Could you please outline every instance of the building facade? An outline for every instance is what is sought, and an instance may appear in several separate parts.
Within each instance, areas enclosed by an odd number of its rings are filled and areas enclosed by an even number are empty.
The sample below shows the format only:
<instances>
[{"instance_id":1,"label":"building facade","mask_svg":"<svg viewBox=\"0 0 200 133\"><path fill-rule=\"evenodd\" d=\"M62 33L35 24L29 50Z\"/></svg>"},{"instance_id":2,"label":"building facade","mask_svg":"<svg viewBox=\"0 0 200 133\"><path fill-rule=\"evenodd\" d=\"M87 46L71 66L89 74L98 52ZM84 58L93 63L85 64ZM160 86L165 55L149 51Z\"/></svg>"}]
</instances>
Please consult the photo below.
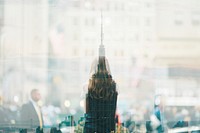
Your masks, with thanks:
<instances>
[{"instance_id":1,"label":"building facade","mask_svg":"<svg viewBox=\"0 0 200 133\"><path fill-rule=\"evenodd\" d=\"M53 102L58 105L64 106L63 102L70 99L77 106L81 99L77 99L89 77L90 66L95 57L98 55L98 50L101 40L101 9L103 16L103 43L106 49L106 55L109 60L112 74L118 84L118 88L120 93L120 100L125 100L141 104L137 101L149 101L148 99L153 97L155 93L163 93L170 96L182 96L187 95L194 98L194 94L188 93L187 88L193 89L196 94L199 87L199 75L195 75L198 71L199 62L200 38L200 22L199 18L200 12L198 0L184 1L181 2L177 0L172 1L164 0L125 0L105 0L101 1L93 0L87 0L83 1L79 0L45 0L39 1L24 1L20 2L6 1L0 6L0 21L4 23L0 25L1 33L1 43L0 47L1 63L0 72L2 76L1 83L2 92L6 94L7 100L12 100L15 95L20 96L22 101L28 100L28 93L34 86L40 88L44 94L49 97L48 102ZM184 95L180 94L180 88L183 89ZM12 80L16 82L11 85Z\"/></svg>"}]
</instances>

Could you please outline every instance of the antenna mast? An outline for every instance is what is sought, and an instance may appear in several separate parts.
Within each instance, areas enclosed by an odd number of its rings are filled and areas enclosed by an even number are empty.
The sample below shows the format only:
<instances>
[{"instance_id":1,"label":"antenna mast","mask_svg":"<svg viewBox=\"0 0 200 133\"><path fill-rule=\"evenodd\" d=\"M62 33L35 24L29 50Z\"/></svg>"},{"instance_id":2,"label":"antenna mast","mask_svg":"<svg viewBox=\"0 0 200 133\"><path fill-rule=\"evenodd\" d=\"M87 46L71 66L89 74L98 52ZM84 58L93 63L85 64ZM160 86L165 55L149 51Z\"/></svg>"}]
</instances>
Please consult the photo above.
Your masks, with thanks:
<instances>
[{"instance_id":1,"label":"antenna mast","mask_svg":"<svg viewBox=\"0 0 200 133\"><path fill-rule=\"evenodd\" d=\"M99 56L105 56L105 49L103 43L103 20L102 9L101 12L101 43L99 47Z\"/></svg>"},{"instance_id":2,"label":"antenna mast","mask_svg":"<svg viewBox=\"0 0 200 133\"><path fill-rule=\"evenodd\" d=\"M102 9L101 12L101 45L103 45L103 20Z\"/></svg>"}]
</instances>

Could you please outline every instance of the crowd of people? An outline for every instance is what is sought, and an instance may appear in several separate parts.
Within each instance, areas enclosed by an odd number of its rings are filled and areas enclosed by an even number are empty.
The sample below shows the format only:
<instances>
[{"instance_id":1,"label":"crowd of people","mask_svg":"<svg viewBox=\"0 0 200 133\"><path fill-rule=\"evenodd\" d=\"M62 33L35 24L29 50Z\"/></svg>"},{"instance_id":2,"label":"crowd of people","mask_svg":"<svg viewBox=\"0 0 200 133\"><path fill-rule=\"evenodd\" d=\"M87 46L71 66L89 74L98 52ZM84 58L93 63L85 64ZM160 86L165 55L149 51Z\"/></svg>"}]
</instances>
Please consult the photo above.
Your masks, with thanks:
<instances>
[{"instance_id":1,"label":"crowd of people","mask_svg":"<svg viewBox=\"0 0 200 133\"><path fill-rule=\"evenodd\" d=\"M119 114L118 112L118 116L120 120L118 122L125 127L131 132L141 130L146 126L146 122L151 120L151 118L152 114L156 114L159 118L158 112L159 110L156 104L155 106L155 110L153 109L146 108L142 106L137 106L137 107L132 105L129 109ZM164 111L163 115L164 119L163 123L165 127L167 126L171 128L179 121L187 121L192 125L199 125L200 115L200 107L198 106L193 107L169 106L164 106ZM11 106L6 106L7 104L2 104L2 100L1 98L0 111L0 127L4 127L12 124L19 125L23 125L23 127L28 126L28 127L32 126L27 123L23 123L24 119L28 117L27 114L31 114L31 112L24 111L26 112L24 113L20 113L22 112L22 108L26 109L27 104L31 104L31 100L27 101L26 105L15 107L11 104L9 104ZM59 115L63 113L62 112L60 108L52 105L45 105L41 107L41 109L44 127L47 125L51 125L52 126L57 124L57 125L65 118L59 119ZM74 114L74 117L78 117L75 122L78 127L75 129L83 129L83 127L78 126L79 122L80 116L83 116L84 112L80 111L79 113ZM36 96L40 92L36 89L31 90L34 92L35 90ZM69 115L73 115L71 114L65 114L66 116ZM36 115L33 119L37 118ZM30 121L29 124L31 123Z\"/></svg>"}]
</instances>

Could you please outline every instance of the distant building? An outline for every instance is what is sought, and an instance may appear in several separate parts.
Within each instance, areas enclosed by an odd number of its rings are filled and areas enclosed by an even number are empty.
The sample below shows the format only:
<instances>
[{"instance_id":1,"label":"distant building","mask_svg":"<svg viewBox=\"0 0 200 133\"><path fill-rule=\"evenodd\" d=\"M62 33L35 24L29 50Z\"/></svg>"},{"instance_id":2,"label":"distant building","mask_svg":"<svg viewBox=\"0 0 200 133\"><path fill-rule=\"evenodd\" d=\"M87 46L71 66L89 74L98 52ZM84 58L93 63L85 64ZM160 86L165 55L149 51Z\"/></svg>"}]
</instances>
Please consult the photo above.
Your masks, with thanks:
<instances>
[{"instance_id":1,"label":"distant building","mask_svg":"<svg viewBox=\"0 0 200 133\"><path fill-rule=\"evenodd\" d=\"M0 51L1 49L1 59L0 57L1 65L0 64L1 77L0 88L3 89L4 97L5 101L13 102L13 96L18 96L20 101L26 101L29 95L29 91L35 86L41 86L41 88L47 88L45 84L46 84L47 73L46 70L47 66L48 44L48 5L47 0L41 0L39 1L0 1L0 23L4 22L3 23L3 28L0 24L0 28L4 29L0 35L1 39Z\"/></svg>"},{"instance_id":2,"label":"distant building","mask_svg":"<svg viewBox=\"0 0 200 133\"><path fill-rule=\"evenodd\" d=\"M113 76L119 85L119 89L121 98L126 98L138 97L142 99L149 95L153 95L156 90L160 91L172 89L165 94L175 95L181 87L185 93L187 88L200 88L197 78L192 73L189 69L199 68L200 44L200 4L199 0L181 1L175 0L171 1L167 0L114 0L105 0L101 1L95 0L89 0L85 1L77 0L38 0L36 1L4 1L4 3L0 3L0 29L1 33L0 58L1 63L0 70L1 79L0 86L6 90L10 90L13 93L8 93L8 100L12 100L14 95L19 95L22 101L28 99L28 92L32 86L37 86L43 88L44 95L53 96L48 99L56 102L64 102L68 97L78 101L76 96L80 94L83 85L89 77L90 66L93 60L98 54L97 50L100 43L100 26L101 8L103 12L104 34L104 43L106 50L106 55L109 59ZM187 72L193 77L189 80L174 71L183 72ZM9 83L16 79L21 81L10 86ZM179 75L182 79L174 78ZM182 82L188 85L181 85ZM129 97L125 93L131 94ZM10 76L9 70L13 75ZM187 67L185 70L181 67ZM23 95L21 90L24 90Z\"/></svg>"}]
</instances>

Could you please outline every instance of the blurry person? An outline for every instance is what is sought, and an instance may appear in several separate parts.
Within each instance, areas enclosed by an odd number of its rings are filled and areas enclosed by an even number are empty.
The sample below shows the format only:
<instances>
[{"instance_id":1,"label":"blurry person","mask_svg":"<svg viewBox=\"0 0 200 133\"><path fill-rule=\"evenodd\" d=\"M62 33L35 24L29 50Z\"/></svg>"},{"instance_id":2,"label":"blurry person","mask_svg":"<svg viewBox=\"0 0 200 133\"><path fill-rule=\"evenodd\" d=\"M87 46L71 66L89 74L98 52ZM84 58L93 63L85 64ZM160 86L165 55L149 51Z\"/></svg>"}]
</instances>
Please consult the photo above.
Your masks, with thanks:
<instances>
[{"instance_id":1,"label":"blurry person","mask_svg":"<svg viewBox=\"0 0 200 133\"><path fill-rule=\"evenodd\" d=\"M127 129L131 132L133 132L135 127L135 123L132 118L132 115L130 113L126 113L125 117L125 121L124 124L126 128L129 128Z\"/></svg>"},{"instance_id":2,"label":"blurry person","mask_svg":"<svg viewBox=\"0 0 200 133\"><path fill-rule=\"evenodd\" d=\"M111 75L108 62L105 56L99 56L99 59L94 61L91 68L91 78L89 79L88 90L86 97L85 120L84 133L95 133L93 132L100 133L109 133L113 131L114 133L115 129L115 118L117 99L118 93L116 89L116 84Z\"/></svg>"},{"instance_id":3,"label":"blurry person","mask_svg":"<svg viewBox=\"0 0 200 133\"><path fill-rule=\"evenodd\" d=\"M121 121L120 115L116 109L115 119L115 123L118 125L121 125L122 124Z\"/></svg>"},{"instance_id":4,"label":"blurry person","mask_svg":"<svg viewBox=\"0 0 200 133\"><path fill-rule=\"evenodd\" d=\"M21 121L23 125L27 125L27 126L32 128L33 126L33 128L38 127L40 127L41 130L43 126L43 119L41 110L39 104L38 106L38 102L41 98L41 97L40 93L38 89L33 89L31 92L31 94L30 101L22 106L21 111L21 115L20 113L21 119Z\"/></svg>"},{"instance_id":5,"label":"blurry person","mask_svg":"<svg viewBox=\"0 0 200 133\"><path fill-rule=\"evenodd\" d=\"M3 106L3 98L0 94L0 127L4 125L8 124L9 120L8 119L7 111L6 110Z\"/></svg>"},{"instance_id":6,"label":"blurry person","mask_svg":"<svg viewBox=\"0 0 200 133\"><path fill-rule=\"evenodd\" d=\"M200 106L198 105L197 105L193 108L192 108L191 112L190 110L191 120L190 125L194 125L192 126L197 125L200 123Z\"/></svg>"},{"instance_id":7,"label":"blurry person","mask_svg":"<svg viewBox=\"0 0 200 133\"><path fill-rule=\"evenodd\" d=\"M163 113L164 109L163 111L164 107L164 100L163 96L159 95L157 95L155 96L154 107L154 112L150 119L151 119L151 124L153 129L154 129L159 133L163 133L164 131L164 121L163 123L164 119L164 111Z\"/></svg>"}]
</instances>

